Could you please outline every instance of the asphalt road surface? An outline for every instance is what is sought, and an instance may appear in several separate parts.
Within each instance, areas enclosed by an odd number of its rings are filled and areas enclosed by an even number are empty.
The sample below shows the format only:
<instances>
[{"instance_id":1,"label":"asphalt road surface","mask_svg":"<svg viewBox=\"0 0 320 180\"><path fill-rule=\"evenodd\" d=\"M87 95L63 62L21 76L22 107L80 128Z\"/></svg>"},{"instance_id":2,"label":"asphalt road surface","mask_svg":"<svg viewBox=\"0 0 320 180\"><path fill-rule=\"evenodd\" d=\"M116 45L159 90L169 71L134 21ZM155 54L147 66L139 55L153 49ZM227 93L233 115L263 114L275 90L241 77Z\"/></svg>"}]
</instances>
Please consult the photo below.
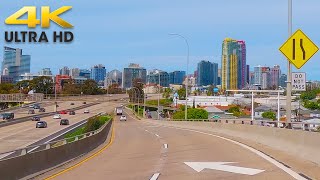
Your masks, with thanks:
<instances>
[{"instance_id":1,"label":"asphalt road surface","mask_svg":"<svg viewBox=\"0 0 320 180\"><path fill-rule=\"evenodd\" d=\"M127 121L120 122L118 117L115 119L114 128L115 135L111 145L101 153L80 165L75 166L71 164L66 165L46 174L45 177L61 180L96 180L109 179L120 180L124 179L137 180L185 180L228 179L232 180L237 179L248 179L261 180L270 179L274 180L300 179L304 179L286 167L265 155L235 142L210 134L202 132L160 125L151 120L147 121L135 120L131 115L127 115ZM62 173L61 174L61 170L66 170Z\"/></svg>"},{"instance_id":2,"label":"asphalt road surface","mask_svg":"<svg viewBox=\"0 0 320 180\"><path fill-rule=\"evenodd\" d=\"M0 128L0 153L12 151L16 149L23 148L57 132L62 130L68 126L60 126L60 119L55 119L54 120L52 116L48 116L50 117L41 118L42 121L46 121L49 127L45 128L35 128L36 122L31 120L29 121L11 125ZM99 104L83 109L75 111L76 115L61 114L62 119L67 119L70 121L70 125L74 124L94 115L101 112L106 112L111 113L114 109L119 104L112 102L107 102ZM76 106L71 106L64 103L61 107L68 108L66 107L72 108ZM89 114L85 114L83 113L85 109L91 110ZM0 159L3 158L0 154Z\"/></svg>"}]
</instances>

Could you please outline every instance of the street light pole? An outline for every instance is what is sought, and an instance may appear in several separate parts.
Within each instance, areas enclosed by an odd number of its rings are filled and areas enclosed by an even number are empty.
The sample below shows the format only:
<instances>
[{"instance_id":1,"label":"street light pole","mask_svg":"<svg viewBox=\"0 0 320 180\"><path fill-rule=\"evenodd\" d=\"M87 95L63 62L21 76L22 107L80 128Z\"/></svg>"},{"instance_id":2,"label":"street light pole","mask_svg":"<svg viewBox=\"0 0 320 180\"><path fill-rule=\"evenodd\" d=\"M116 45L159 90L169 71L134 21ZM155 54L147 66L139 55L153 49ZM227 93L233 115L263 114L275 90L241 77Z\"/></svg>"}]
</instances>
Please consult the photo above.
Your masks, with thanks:
<instances>
[{"instance_id":1,"label":"street light pole","mask_svg":"<svg viewBox=\"0 0 320 180\"><path fill-rule=\"evenodd\" d=\"M291 64L289 60L287 65L288 69L287 80L287 87L286 98L287 96L286 103L286 119L287 123L291 122L291 95L292 91L291 80L292 82ZM288 32L289 38L292 34L292 0L288 0Z\"/></svg>"},{"instance_id":2,"label":"street light pole","mask_svg":"<svg viewBox=\"0 0 320 180\"><path fill-rule=\"evenodd\" d=\"M160 120L160 86L161 88L160 81L160 71L158 70L159 83L158 92L159 90L158 95L158 120Z\"/></svg>"},{"instance_id":3,"label":"street light pole","mask_svg":"<svg viewBox=\"0 0 320 180\"><path fill-rule=\"evenodd\" d=\"M188 93L188 80L189 80L188 76L188 72L189 58L189 44L187 39L183 36L179 34L168 34L174 36L178 36L182 38L182 40L183 38L185 42L187 47L187 62L186 75L187 79L186 84L186 95L185 99L186 97L185 106L185 120L187 120L187 109Z\"/></svg>"}]
</instances>

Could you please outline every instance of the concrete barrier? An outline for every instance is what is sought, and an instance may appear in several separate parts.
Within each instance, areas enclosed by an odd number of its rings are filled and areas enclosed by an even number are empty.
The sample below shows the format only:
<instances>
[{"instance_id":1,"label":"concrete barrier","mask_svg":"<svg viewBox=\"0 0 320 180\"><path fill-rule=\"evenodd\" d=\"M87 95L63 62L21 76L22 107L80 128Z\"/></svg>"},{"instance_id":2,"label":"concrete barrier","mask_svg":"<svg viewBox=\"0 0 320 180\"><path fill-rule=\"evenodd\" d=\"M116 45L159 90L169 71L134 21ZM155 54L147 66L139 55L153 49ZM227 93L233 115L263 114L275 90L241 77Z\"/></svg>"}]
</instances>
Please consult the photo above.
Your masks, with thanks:
<instances>
[{"instance_id":1,"label":"concrete barrier","mask_svg":"<svg viewBox=\"0 0 320 180\"><path fill-rule=\"evenodd\" d=\"M0 161L0 170L1 178L6 179L20 179L27 176L56 166L62 163L75 158L79 156L87 153L91 151L106 141L107 138L112 125L112 121L109 121L107 125L103 129L100 133L97 133L86 138L77 140L77 141L53 148L47 149L45 150L27 154L6 160Z\"/></svg>"}]
</instances>

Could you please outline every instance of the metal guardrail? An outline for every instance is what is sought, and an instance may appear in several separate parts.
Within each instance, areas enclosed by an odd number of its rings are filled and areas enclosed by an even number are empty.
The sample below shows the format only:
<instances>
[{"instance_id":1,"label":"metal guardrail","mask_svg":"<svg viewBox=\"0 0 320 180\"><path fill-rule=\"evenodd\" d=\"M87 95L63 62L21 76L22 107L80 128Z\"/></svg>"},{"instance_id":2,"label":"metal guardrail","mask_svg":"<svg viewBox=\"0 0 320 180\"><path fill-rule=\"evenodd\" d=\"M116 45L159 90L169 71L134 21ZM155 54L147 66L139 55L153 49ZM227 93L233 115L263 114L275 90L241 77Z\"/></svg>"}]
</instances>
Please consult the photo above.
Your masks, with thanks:
<instances>
[{"instance_id":1,"label":"metal guardrail","mask_svg":"<svg viewBox=\"0 0 320 180\"><path fill-rule=\"evenodd\" d=\"M13 158L18 156L22 156L31 153L33 153L46 150L57 147L72 143L78 141L82 140L97 134L101 132L112 120L111 118L110 120L98 129L94 131L92 131L79 135L68 138L66 138L59 140L41 144L30 146L18 149L11 151L0 153L0 157L3 157L0 161L2 161ZM105 114L102 113L98 113L97 115L90 117L90 118L100 116ZM88 120L89 118L88 118L84 120Z\"/></svg>"},{"instance_id":2,"label":"metal guardrail","mask_svg":"<svg viewBox=\"0 0 320 180\"><path fill-rule=\"evenodd\" d=\"M290 123L284 122L261 120L254 120L234 119L186 119L188 120L182 119L164 119L162 120L171 121L189 121L208 122L213 122L231 124L235 124L252 125L270 127L279 128L283 128L297 130L309 131L318 132L318 129L316 128L320 127L320 123L316 123L296 122L288 122Z\"/></svg>"}]
</instances>

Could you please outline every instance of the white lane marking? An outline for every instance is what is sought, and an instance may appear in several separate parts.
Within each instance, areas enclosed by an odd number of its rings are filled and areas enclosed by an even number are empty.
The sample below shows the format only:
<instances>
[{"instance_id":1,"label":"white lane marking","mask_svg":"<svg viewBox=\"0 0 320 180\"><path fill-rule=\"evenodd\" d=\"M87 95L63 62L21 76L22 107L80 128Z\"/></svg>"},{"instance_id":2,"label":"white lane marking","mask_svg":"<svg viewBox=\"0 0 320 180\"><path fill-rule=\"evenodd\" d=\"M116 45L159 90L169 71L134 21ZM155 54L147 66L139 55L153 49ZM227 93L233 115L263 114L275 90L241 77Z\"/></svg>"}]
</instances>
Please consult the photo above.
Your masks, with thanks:
<instances>
[{"instance_id":1,"label":"white lane marking","mask_svg":"<svg viewBox=\"0 0 320 180\"><path fill-rule=\"evenodd\" d=\"M0 159L2 159L6 157L11 155L11 154L15 153L15 151L11 151L13 152L10 152L3 154L0 155Z\"/></svg>"},{"instance_id":2,"label":"white lane marking","mask_svg":"<svg viewBox=\"0 0 320 180\"><path fill-rule=\"evenodd\" d=\"M195 130L189 129L181 128L170 126L163 125L164 127L177 129L179 130L183 130L197 133L211 136L215 137L231 142L240 146L254 153L259 156L268 161L274 165L281 169L288 174L294 178L298 180L308 180L294 171L280 163L270 157L259 151L253 148L241 143L224 137L203 132Z\"/></svg>"},{"instance_id":3,"label":"white lane marking","mask_svg":"<svg viewBox=\"0 0 320 180\"><path fill-rule=\"evenodd\" d=\"M160 173L157 173L153 174L153 176L149 179L152 180L157 180L160 175Z\"/></svg>"},{"instance_id":4,"label":"white lane marking","mask_svg":"<svg viewBox=\"0 0 320 180\"><path fill-rule=\"evenodd\" d=\"M255 175L265 171L265 170L256 169L250 168L241 167L229 165L226 164L231 164L236 162L183 162L187 165L193 169L198 172L200 172L205 169L209 169L223 171L240 174L249 175Z\"/></svg>"},{"instance_id":5,"label":"white lane marking","mask_svg":"<svg viewBox=\"0 0 320 180\"><path fill-rule=\"evenodd\" d=\"M168 148L168 144L164 144L164 148L167 149Z\"/></svg>"},{"instance_id":6,"label":"white lane marking","mask_svg":"<svg viewBox=\"0 0 320 180\"><path fill-rule=\"evenodd\" d=\"M76 126L71 128L71 129L68 130L64 132L63 133L56 136L52 138L44 143L43 144L49 143L51 141L55 139L63 134L65 134L75 129L76 128L77 128L82 125L86 123L88 121L85 121ZM28 151L28 153L29 153L35 150L41 146L36 146L38 147L35 147Z\"/></svg>"},{"instance_id":7,"label":"white lane marking","mask_svg":"<svg viewBox=\"0 0 320 180\"><path fill-rule=\"evenodd\" d=\"M150 131L146 130L144 131L148 132Z\"/></svg>"},{"instance_id":8,"label":"white lane marking","mask_svg":"<svg viewBox=\"0 0 320 180\"><path fill-rule=\"evenodd\" d=\"M158 138L161 137L157 134L154 135L157 136Z\"/></svg>"}]
</instances>

